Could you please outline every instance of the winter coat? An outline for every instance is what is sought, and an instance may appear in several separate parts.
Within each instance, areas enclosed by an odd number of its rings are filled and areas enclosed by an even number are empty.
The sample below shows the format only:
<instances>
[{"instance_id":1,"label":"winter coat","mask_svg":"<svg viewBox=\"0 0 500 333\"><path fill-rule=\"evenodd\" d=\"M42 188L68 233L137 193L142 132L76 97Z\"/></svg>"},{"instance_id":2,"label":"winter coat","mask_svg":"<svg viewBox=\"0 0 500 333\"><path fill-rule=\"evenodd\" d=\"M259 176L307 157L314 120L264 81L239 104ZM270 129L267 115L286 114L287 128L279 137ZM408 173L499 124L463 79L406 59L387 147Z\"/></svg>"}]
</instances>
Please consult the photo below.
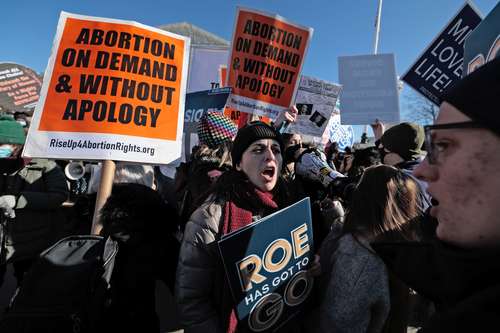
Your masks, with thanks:
<instances>
[{"instance_id":1,"label":"winter coat","mask_svg":"<svg viewBox=\"0 0 500 333\"><path fill-rule=\"evenodd\" d=\"M160 332L160 323L156 311L156 281L162 281L169 289L173 287L171 273L178 251L176 239L170 235L165 235L163 243L159 245L146 238L147 242L142 241L136 244L127 244L132 242L128 242L118 239L119 249L115 263L111 281L112 289L112 301L100 325L99 332L140 332L149 333Z\"/></svg>"},{"instance_id":2,"label":"winter coat","mask_svg":"<svg viewBox=\"0 0 500 333\"><path fill-rule=\"evenodd\" d=\"M210 198L192 214L186 226L180 252L176 277L175 296L180 309L181 323L186 333L201 332L205 333L220 332L225 332L225 316L230 312L231 302L231 295L229 289L224 287L225 271L220 257L217 242L222 237L223 212L225 202L221 200L215 202ZM259 219L263 214L253 216L254 221Z\"/></svg>"},{"instance_id":3,"label":"winter coat","mask_svg":"<svg viewBox=\"0 0 500 333\"><path fill-rule=\"evenodd\" d=\"M226 230L234 231L232 223L236 229L242 226L237 223L247 224L273 213L280 207L286 207L294 202L293 197L289 194L286 183L278 182L275 187L275 193L272 199L264 197L257 193L258 189L251 183L243 172L232 170L224 173L218 180L213 192L200 207L193 212L186 225L180 251L176 277L175 295L179 306L181 323L186 333L195 332L226 332L233 306L233 301L218 247L218 242L223 235L226 204L231 203L227 206L230 210L235 206L237 211L228 213L243 214L239 210L246 211L245 216L251 211L251 221L243 221L241 215L228 217L229 223Z\"/></svg>"},{"instance_id":4,"label":"winter coat","mask_svg":"<svg viewBox=\"0 0 500 333\"><path fill-rule=\"evenodd\" d=\"M332 231L325 240L320 251L321 262L323 274L320 278L319 283L320 300L319 311L314 316L316 326L309 325L308 331L317 332L334 332L338 333L345 332L381 332L389 313L390 308L389 275L382 260L373 251L368 244L362 243L350 234L339 235Z\"/></svg>"},{"instance_id":5,"label":"winter coat","mask_svg":"<svg viewBox=\"0 0 500 333\"><path fill-rule=\"evenodd\" d=\"M8 220L6 236L7 258L14 254L14 260L27 259L34 257L58 239L64 226L65 217L60 208L62 203L68 198L68 188L64 174L54 161L43 159L33 159L23 168L11 174L0 174L0 193L7 195L16 195L15 218Z\"/></svg>"},{"instance_id":6,"label":"winter coat","mask_svg":"<svg viewBox=\"0 0 500 333\"><path fill-rule=\"evenodd\" d=\"M220 232L223 215L223 202L206 202L193 213L186 225L180 251L176 277L175 296L179 306L181 317L181 323L186 333L195 332L223 332L220 309L225 297L222 285L224 270L218 252L217 242L220 238Z\"/></svg>"},{"instance_id":7,"label":"winter coat","mask_svg":"<svg viewBox=\"0 0 500 333\"><path fill-rule=\"evenodd\" d=\"M436 312L418 333L451 332L455 333L466 332L491 332L496 330L500 316L500 263L498 259L500 250L473 250L459 249L437 241L422 243L413 242L395 243L383 243L373 244L374 248L387 265L389 269L409 286L423 296L433 301L436 307Z\"/></svg>"}]
</instances>

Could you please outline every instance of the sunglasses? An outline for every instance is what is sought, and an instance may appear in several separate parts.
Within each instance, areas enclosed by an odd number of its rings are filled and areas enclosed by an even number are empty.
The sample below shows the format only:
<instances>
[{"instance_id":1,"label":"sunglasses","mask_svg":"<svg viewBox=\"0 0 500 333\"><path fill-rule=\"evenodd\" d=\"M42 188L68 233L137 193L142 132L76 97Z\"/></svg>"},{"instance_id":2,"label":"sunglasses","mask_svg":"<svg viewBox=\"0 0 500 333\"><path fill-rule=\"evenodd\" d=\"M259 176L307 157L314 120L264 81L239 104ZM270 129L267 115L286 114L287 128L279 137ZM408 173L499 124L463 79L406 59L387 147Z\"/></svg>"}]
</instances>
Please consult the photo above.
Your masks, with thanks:
<instances>
[{"instance_id":1,"label":"sunglasses","mask_svg":"<svg viewBox=\"0 0 500 333\"><path fill-rule=\"evenodd\" d=\"M436 164L439 156L439 151L434 143L432 135L432 131L436 130L453 129L466 129L481 128L485 127L476 122L472 121L465 121L467 122L450 123L434 125L430 125L424 126L425 136L425 146L427 153L427 159L430 164Z\"/></svg>"}]
</instances>

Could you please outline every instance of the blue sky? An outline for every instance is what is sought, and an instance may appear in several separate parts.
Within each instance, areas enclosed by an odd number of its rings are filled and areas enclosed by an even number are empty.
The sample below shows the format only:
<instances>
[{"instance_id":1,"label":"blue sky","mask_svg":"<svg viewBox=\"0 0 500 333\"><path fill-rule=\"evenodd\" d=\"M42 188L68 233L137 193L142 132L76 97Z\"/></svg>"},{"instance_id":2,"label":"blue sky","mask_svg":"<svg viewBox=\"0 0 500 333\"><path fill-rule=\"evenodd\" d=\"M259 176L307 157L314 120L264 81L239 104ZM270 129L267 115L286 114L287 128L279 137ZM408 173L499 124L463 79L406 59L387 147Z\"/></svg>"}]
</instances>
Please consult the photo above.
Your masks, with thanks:
<instances>
[{"instance_id":1,"label":"blue sky","mask_svg":"<svg viewBox=\"0 0 500 333\"><path fill-rule=\"evenodd\" d=\"M224 38L230 41L237 6L239 5L278 14L294 22L314 28L314 33L303 70L304 74L335 82L338 82L337 56L367 54L373 53L374 24L377 4L377 0L242 0L238 1L226 0L183 0L179 1L165 0L141 0L137 1L117 0L57 0L48 1L4 0L0 6L2 14L0 22L0 61L12 61L28 66L39 72L43 72L48 60L59 14L62 10L78 14L132 20L151 26L187 21ZM463 0L384 0L383 5L379 49L379 53L394 53L396 58L396 70L399 75L403 74L431 41L463 4ZM485 17L496 4L497 0L475 0L474 4ZM403 90L401 105L404 114L406 97L414 93L406 86Z\"/></svg>"}]
</instances>

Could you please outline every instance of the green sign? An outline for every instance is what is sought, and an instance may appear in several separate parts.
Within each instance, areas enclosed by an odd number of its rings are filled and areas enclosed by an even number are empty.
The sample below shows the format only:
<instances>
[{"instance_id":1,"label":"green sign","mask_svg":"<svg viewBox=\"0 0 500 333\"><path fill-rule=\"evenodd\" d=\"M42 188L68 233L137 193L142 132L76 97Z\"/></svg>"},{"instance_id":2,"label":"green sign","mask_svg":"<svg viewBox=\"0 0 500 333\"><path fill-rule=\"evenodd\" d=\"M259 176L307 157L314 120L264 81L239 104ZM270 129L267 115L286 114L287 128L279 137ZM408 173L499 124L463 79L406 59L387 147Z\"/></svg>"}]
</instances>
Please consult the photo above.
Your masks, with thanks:
<instances>
[{"instance_id":1,"label":"green sign","mask_svg":"<svg viewBox=\"0 0 500 333\"><path fill-rule=\"evenodd\" d=\"M464 51L464 69L462 73L462 78L487 62L495 58L500 56L500 1L483 21L478 25L465 42Z\"/></svg>"}]
</instances>

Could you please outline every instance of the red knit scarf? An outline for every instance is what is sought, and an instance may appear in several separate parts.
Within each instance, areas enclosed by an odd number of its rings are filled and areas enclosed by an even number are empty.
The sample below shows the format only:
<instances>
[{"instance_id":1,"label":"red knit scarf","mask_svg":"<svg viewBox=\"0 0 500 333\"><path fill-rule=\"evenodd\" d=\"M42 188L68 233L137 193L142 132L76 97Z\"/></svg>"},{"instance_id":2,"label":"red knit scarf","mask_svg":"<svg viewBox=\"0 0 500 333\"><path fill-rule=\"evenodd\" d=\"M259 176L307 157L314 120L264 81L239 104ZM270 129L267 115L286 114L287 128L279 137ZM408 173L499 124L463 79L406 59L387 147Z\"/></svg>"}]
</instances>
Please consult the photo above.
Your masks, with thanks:
<instances>
[{"instance_id":1,"label":"red knit scarf","mask_svg":"<svg viewBox=\"0 0 500 333\"><path fill-rule=\"evenodd\" d=\"M276 210L278 206L273 199L273 194L270 192L264 192L252 186L252 187L242 191L244 196L240 196L237 200L228 200L225 205L224 210L224 219L222 232L224 235L241 228L251 223L253 215L263 211ZM233 308L229 317L227 332L232 333L237 331L237 326L238 322L236 314Z\"/></svg>"}]
</instances>

